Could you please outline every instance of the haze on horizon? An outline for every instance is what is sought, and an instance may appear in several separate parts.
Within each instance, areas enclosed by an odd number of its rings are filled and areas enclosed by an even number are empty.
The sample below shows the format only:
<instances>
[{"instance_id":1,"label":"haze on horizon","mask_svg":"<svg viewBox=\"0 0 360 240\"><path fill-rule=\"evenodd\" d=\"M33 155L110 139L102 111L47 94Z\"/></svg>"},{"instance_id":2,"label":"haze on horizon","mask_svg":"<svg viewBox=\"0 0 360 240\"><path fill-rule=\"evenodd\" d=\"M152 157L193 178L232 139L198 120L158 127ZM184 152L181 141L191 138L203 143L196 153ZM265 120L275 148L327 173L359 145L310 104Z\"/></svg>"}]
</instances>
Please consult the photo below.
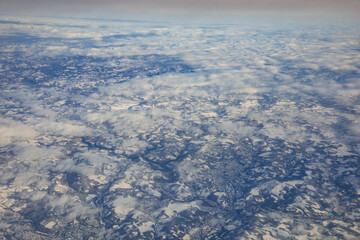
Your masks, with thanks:
<instances>
[{"instance_id":1,"label":"haze on horizon","mask_svg":"<svg viewBox=\"0 0 360 240\"><path fill-rule=\"evenodd\" d=\"M19 14L45 16L69 16L73 15L90 16L98 17L99 16L130 15L134 14L139 16L144 15L173 15L196 16L220 14L229 15L239 14L276 15L310 15L317 16L321 15L334 16L351 16L360 17L360 1L356 0L289 0L224 0L220 1L214 0L154 0L150 1L144 0L105 0L101 1L91 0L66 0L60 1L38 0L2 0L0 3L0 14Z\"/></svg>"}]
</instances>

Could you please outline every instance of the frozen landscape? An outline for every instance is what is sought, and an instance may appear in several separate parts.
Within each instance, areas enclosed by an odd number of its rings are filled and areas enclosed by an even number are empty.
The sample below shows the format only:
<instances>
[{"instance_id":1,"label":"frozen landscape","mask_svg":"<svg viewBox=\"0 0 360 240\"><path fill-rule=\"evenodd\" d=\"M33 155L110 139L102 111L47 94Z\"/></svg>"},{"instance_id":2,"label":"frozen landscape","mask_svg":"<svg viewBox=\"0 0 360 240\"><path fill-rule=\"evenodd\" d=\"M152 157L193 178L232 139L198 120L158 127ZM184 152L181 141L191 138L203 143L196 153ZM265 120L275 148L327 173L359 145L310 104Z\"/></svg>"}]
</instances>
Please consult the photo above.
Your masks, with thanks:
<instances>
[{"instance_id":1,"label":"frozen landscape","mask_svg":"<svg viewBox=\"0 0 360 240\"><path fill-rule=\"evenodd\" d=\"M208 24L166 23L159 21L126 21L60 18L0 16L0 239L262 239L360 239L360 25L353 22L334 24L314 24L303 22L225 24Z\"/></svg>"}]
</instances>

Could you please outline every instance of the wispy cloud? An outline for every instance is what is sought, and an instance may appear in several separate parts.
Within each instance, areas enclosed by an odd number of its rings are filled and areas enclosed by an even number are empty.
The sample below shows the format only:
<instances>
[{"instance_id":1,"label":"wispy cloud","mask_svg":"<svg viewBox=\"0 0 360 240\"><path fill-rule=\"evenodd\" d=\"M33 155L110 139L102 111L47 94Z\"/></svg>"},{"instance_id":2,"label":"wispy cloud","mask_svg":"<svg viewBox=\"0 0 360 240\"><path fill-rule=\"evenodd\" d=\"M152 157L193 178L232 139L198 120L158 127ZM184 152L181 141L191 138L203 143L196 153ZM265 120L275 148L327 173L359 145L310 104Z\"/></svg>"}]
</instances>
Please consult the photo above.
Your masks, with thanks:
<instances>
[{"instance_id":1,"label":"wispy cloud","mask_svg":"<svg viewBox=\"0 0 360 240\"><path fill-rule=\"evenodd\" d=\"M1 108L0 133L1 162L0 187L0 216L8 232L21 239L38 232L64 236L79 234L88 237L112 239L124 234L136 234L141 238L166 236L171 238L174 231L181 238L202 238L226 233L231 239L243 234L256 239L271 232L279 238L292 235L299 237L313 236L319 238L335 224L344 233L359 237L349 228L360 226L355 220L357 202L348 201L349 196L358 196L359 184L357 180L359 145L359 45L357 25L313 25L284 23L277 25L202 25L194 26L174 24L96 21L41 18L7 18L6 22L0 23L2 38L0 45ZM328 226L318 219L336 219ZM179 221L192 227L187 230ZM244 226L244 218L251 228ZM76 226L70 230L63 226Z\"/></svg>"}]
</instances>

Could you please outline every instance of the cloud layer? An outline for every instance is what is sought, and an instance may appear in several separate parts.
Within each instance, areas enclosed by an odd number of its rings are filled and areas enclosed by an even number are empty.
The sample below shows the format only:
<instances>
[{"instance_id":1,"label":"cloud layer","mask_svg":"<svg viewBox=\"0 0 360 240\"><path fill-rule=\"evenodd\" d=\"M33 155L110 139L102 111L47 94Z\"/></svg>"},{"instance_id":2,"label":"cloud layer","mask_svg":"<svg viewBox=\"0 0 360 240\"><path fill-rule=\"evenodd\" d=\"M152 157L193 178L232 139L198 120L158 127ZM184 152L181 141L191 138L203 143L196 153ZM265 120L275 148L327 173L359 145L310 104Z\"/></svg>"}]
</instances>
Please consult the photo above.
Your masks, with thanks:
<instances>
[{"instance_id":1,"label":"cloud layer","mask_svg":"<svg viewBox=\"0 0 360 240\"><path fill-rule=\"evenodd\" d=\"M321 25L293 24L284 20L282 24L198 25L118 21L99 21L47 18L4 17L0 20L0 154L0 238L10 236L15 239L118 239L122 237L133 239L207 239L211 238L234 239L240 235L246 239L277 238L358 238L360 201L359 154L360 84L359 25Z\"/></svg>"}]
</instances>

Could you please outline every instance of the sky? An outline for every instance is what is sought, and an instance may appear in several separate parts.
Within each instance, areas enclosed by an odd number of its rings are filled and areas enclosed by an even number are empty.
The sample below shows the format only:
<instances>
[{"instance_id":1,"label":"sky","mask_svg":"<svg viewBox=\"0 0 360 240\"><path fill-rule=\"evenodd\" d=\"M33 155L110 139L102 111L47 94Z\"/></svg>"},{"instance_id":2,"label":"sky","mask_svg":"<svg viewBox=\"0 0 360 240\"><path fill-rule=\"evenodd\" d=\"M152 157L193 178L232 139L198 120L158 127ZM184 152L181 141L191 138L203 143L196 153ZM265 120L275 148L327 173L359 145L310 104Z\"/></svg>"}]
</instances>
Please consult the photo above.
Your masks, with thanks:
<instances>
[{"instance_id":1,"label":"sky","mask_svg":"<svg viewBox=\"0 0 360 240\"><path fill-rule=\"evenodd\" d=\"M291 15L295 14L304 15L329 15L358 16L360 11L360 0L260 0L164 0L104 0L100 1L94 0L64 0L60 1L50 0L0 0L0 13L7 14L46 15L59 16L78 15L101 16L121 16L134 14L145 15L172 15L195 16L200 15L229 14L262 14Z\"/></svg>"}]
</instances>

